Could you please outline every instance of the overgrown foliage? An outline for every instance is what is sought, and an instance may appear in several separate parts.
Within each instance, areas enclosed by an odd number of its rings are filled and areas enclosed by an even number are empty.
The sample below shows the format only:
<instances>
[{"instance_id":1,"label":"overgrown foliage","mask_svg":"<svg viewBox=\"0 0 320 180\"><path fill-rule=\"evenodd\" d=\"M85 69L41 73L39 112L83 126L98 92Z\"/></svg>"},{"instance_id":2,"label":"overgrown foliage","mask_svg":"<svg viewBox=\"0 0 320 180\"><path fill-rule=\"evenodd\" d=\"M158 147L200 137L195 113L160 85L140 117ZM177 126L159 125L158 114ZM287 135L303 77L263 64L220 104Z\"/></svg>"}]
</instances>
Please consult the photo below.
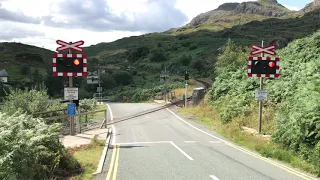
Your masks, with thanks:
<instances>
[{"instance_id":1,"label":"overgrown foliage","mask_svg":"<svg viewBox=\"0 0 320 180\"><path fill-rule=\"evenodd\" d=\"M85 111L89 111L95 109L97 106L97 101L94 99L84 99L80 100L79 104L81 109Z\"/></svg>"},{"instance_id":2,"label":"overgrown foliage","mask_svg":"<svg viewBox=\"0 0 320 180\"><path fill-rule=\"evenodd\" d=\"M279 50L278 53L281 58L281 75L279 79L271 79L265 80L265 89L269 90L268 102L263 104L265 104L264 108L274 108L276 112L275 115L278 124L273 133L273 140L283 145L290 150L296 153L318 168L318 172L320 175L320 128L319 124L320 120L320 72L320 31L313 35L306 38L296 40L283 49ZM216 64L216 78L212 89L210 93L210 100L213 106L218 110L221 121L228 122L237 117L245 116L257 110L253 109L254 99L254 90L259 88L259 80L256 78L251 78L247 77L247 56L248 51L237 48L229 41L221 55L220 55Z\"/></svg>"},{"instance_id":3,"label":"overgrown foliage","mask_svg":"<svg viewBox=\"0 0 320 180\"><path fill-rule=\"evenodd\" d=\"M7 94L7 95L4 100L4 104L2 110L2 112L7 113L5 114L11 115L18 111L22 113L33 114L33 113L42 112L48 109L49 109L50 105L51 105L50 98L47 94L45 90L43 89L39 91L35 89L31 89L31 90L27 89L23 90L19 89L13 89L11 88Z\"/></svg>"},{"instance_id":4,"label":"overgrown foliage","mask_svg":"<svg viewBox=\"0 0 320 180\"><path fill-rule=\"evenodd\" d=\"M71 174L79 171L79 164L68 156L64 148L59 140L60 125L58 124L47 125L42 119L33 118L29 115L23 114L18 114L8 115L4 113L0 113L0 179L47 179L66 175L67 174Z\"/></svg>"}]
</instances>

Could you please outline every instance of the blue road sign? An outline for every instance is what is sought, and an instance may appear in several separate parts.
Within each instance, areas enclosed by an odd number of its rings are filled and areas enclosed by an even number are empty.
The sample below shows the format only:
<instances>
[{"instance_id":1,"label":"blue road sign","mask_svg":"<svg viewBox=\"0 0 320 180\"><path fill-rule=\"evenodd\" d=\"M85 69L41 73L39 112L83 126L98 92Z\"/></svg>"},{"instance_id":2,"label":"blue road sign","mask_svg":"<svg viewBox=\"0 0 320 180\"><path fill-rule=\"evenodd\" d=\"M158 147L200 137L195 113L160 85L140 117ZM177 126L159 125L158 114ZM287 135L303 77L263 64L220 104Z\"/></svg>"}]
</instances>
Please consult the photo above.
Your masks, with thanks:
<instances>
[{"instance_id":1,"label":"blue road sign","mask_svg":"<svg viewBox=\"0 0 320 180\"><path fill-rule=\"evenodd\" d=\"M76 114L76 104L72 103L73 104L68 104L67 108L68 114L68 116L75 116Z\"/></svg>"}]
</instances>

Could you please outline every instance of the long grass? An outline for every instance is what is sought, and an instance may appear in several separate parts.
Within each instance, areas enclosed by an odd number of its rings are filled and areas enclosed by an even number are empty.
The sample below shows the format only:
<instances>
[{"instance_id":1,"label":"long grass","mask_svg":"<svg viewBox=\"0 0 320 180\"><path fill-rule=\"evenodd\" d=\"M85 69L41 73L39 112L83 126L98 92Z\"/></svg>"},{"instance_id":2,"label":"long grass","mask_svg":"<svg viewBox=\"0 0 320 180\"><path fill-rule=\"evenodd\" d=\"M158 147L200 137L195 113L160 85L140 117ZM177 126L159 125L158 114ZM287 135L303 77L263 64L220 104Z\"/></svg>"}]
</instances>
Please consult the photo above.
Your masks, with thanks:
<instances>
[{"instance_id":1,"label":"long grass","mask_svg":"<svg viewBox=\"0 0 320 180\"><path fill-rule=\"evenodd\" d=\"M82 169L84 170L83 173L77 176L71 178L71 180L91 180L93 179L93 175L92 175L96 170L98 166L100 159L104 146L104 141L102 140L92 139L91 144L82 146L74 151L73 156L80 164Z\"/></svg>"}]
</instances>

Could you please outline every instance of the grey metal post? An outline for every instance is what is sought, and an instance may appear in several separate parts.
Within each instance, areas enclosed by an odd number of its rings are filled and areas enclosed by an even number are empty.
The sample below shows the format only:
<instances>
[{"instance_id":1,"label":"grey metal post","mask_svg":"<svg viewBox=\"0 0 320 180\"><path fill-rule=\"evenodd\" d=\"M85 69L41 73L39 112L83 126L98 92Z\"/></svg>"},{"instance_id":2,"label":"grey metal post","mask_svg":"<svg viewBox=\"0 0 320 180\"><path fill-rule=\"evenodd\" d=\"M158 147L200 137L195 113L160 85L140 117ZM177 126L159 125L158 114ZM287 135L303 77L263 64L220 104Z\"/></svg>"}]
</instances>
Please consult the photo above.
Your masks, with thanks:
<instances>
[{"instance_id":1,"label":"grey metal post","mask_svg":"<svg viewBox=\"0 0 320 180\"><path fill-rule=\"evenodd\" d=\"M74 135L74 116L71 116L70 119L70 134L71 136ZM71 76L69 76L69 87L72 88L73 86L73 77ZM73 53L71 51L70 48L68 53L71 54ZM72 99L71 101L70 99L70 103L73 103Z\"/></svg>"},{"instance_id":2,"label":"grey metal post","mask_svg":"<svg viewBox=\"0 0 320 180\"><path fill-rule=\"evenodd\" d=\"M262 131L262 104L263 106L262 102L263 101L259 101L259 135ZM262 91L263 87L263 79L264 81L263 77L260 77L260 88ZM264 47L264 41L262 41L262 47ZM264 53L262 53L262 57L264 57Z\"/></svg>"}]
</instances>

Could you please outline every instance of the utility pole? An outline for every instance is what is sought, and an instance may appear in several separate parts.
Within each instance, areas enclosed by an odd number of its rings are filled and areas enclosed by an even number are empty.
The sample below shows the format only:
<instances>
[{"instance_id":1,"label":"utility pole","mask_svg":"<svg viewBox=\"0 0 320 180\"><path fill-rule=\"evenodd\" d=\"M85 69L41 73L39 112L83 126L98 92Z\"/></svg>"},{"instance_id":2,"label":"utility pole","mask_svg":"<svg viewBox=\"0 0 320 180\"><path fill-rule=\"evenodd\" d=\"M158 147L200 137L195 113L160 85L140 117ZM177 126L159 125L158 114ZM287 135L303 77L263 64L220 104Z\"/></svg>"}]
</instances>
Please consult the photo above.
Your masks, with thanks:
<instances>
[{"instance_id":1,"label":"utility pole","mask_svg":"<svg viewBox=\"0 0 320 180\"><path fill-rule=\"evenodd\" d=\"M100 102L101 105L102 102L102 96L101 92L102 94L101 85L101 80L100 75L101 77L100 69L100 65L98 68L98 74L99 84L99 88L98 89L100 90L98 90Z\"/></svg>"}]
</instances>

